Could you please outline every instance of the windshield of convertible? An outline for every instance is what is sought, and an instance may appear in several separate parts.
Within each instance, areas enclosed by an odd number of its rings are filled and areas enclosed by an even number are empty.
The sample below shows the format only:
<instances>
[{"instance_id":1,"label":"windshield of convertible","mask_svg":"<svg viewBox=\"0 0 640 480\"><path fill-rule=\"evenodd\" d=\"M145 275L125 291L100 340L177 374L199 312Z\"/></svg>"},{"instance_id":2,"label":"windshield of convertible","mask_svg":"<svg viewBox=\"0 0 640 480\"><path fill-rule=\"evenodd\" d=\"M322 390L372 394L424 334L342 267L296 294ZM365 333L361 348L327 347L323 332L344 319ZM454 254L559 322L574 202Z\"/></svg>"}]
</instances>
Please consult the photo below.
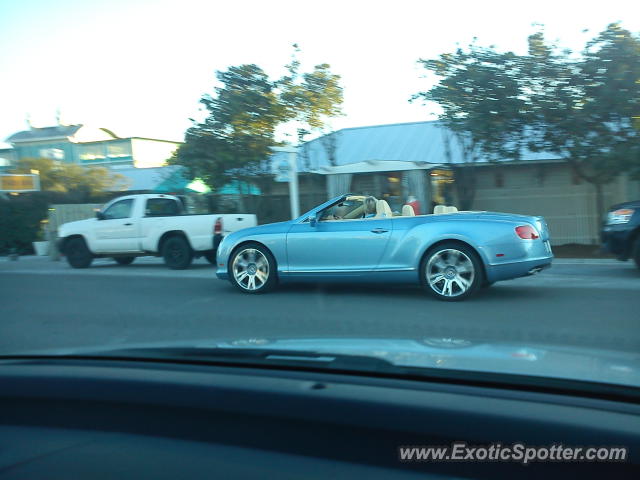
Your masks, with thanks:
<instances>
[{"instance_id":1,"label":"windshield of convertible","mask_svg":"<svg viewBox=\"0 0 640 480\"><path fill-rule=\"evenodd\" d=\"M0 317L0 356L110 356L126 350L137 358L166 358L192 348L201 361L226 362L223 351L250 363L301 362L297 356L319 355L324 361L305 361L306 368L333 368L332 359L354 372L382 370L401 377L410 370L456 377L481 372L495 379L577 381L605 391L609 385L640 388L640 22L635 2L616 0L590 5L543 1L516 6L506 2L296 2L292 0L230 2L119 0L111 2L25 0L0 4ZM278 351L277 360L257 352Z\"/></svg>"}]
</instances>

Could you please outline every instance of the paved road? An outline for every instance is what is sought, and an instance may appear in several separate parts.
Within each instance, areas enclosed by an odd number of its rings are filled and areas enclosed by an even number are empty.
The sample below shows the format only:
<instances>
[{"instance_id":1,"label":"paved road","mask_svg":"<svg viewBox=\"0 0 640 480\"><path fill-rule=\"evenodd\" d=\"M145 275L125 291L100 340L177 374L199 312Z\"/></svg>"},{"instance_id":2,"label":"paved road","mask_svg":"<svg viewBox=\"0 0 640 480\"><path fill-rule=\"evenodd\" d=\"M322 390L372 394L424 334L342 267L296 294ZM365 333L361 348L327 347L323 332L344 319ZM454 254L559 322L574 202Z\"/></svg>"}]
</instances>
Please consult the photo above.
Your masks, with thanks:
<instances>
[{"instance_id":1,"label":"paved road","mask_svg":"<svg viewBox=\"0 0 640 480\"><path fill-rule=\"evenodd\" d=\"M131 266L119 266L108 260L98 260L88 270L73 270L63 262L53 262L41 257L24 257L14 263L0 257L0 352L94 345L119 345L138 342L196 340L209 338L288 337L450 337L473 340L584 346L640 352L640 273L630 262L558 260L551 269L537 276L499 283L464 303L445 303L432 300L417 288L406 286L287 286L267 295L247 295L237 291L229 283L214 279L212 267L202 260L186 271L170 271L154 258L137 259Z\"/></svg>"}]
</instances>

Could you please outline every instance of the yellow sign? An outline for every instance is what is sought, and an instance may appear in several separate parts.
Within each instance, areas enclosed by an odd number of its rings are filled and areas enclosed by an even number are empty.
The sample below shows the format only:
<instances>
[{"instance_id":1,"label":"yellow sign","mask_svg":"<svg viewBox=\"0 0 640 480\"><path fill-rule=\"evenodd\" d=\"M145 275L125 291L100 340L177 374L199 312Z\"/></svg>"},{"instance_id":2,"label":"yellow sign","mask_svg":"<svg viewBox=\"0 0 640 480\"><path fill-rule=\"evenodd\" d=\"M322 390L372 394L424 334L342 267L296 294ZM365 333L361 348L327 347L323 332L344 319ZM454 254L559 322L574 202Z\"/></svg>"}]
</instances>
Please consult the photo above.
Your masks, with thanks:
<instances>
[{"instance_id":1,"label":"yellow sign","mask_svg":"<svg viewBox=\"0 0 640 480\"><path fill-rule=\"evenodd\" d=\"M39 191L40 187L39 175L31 174L0 174L0 191L11 192L16 192Z\"/></svg>"}]
</instances>

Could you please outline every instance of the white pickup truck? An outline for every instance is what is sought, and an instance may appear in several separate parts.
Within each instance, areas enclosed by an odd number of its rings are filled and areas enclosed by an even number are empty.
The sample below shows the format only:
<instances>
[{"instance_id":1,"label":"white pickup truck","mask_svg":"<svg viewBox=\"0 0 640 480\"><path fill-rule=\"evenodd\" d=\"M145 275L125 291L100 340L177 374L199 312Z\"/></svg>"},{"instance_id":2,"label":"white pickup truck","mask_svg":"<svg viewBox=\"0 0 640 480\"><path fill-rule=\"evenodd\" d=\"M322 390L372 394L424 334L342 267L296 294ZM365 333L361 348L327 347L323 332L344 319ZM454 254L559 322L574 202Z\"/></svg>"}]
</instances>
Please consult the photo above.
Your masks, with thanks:
<instances>
[{"instance_id":1,"label":"white pickup truck","mask_svg":"<svg viewBox=\"0 0 640 480\"><path fill-rule=\"evenodd\" d=\"M176 196L157 194L137 194L117 198L104 205L94 218L66 223L58 228L58 248L73 268L87 268L95 257L111 257L120 265L128 265L138 256L154 255L163 257L166 265L173 269L184 269L189 267L194 257L205 256L210 263L215 264L217 247L224 236L237 230L258 225L254 214L185 214L183 201Z\"/></svg>"}]
</instances>

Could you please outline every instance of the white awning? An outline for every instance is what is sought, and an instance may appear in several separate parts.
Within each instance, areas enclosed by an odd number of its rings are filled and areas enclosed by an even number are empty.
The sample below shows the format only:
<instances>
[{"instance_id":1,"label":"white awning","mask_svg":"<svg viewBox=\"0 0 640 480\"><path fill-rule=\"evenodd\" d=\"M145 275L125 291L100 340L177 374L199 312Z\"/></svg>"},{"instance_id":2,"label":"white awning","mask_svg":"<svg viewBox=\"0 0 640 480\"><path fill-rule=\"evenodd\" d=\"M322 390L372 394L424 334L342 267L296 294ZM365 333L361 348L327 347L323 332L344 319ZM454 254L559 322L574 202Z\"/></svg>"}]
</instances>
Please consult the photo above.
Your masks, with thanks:
<instances>
[{"instance_id":1,"label":"white awning","mask_svg":"<svg viewBox=\"0 0 640 480\"><path fill-rule=\"evenodd\" d=\"M331 174L358 173L365 173L412 170L421 169L426 170L444 167L447 165L424 162L398 161L365 160L365 161L338 166L331 166L323 167L317 170L313 171L313 173L329 175Z\"/></svg>"}]
</instances>

